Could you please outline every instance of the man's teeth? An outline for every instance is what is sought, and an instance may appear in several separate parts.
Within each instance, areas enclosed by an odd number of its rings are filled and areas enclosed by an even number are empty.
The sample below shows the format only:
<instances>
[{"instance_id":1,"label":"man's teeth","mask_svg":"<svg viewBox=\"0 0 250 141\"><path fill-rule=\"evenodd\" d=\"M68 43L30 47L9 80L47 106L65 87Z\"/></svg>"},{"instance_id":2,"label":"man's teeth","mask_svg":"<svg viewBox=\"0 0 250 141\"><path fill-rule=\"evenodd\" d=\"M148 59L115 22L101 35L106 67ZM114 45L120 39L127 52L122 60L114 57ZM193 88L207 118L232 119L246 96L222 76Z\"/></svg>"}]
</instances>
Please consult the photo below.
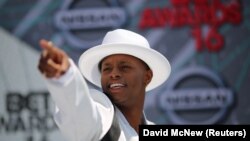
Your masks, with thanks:
<instances>
[{"instance_id":1,"label":"man's teeth","mask_svg":"<svg viewBox=\"0 0 250 141\"><path fill-rule=\"evenodd\" d=\"M123 84L115 83L116 84L112 84L111 83L110 88L123 87L124 85Z\"/></svg>"}]
</instances>

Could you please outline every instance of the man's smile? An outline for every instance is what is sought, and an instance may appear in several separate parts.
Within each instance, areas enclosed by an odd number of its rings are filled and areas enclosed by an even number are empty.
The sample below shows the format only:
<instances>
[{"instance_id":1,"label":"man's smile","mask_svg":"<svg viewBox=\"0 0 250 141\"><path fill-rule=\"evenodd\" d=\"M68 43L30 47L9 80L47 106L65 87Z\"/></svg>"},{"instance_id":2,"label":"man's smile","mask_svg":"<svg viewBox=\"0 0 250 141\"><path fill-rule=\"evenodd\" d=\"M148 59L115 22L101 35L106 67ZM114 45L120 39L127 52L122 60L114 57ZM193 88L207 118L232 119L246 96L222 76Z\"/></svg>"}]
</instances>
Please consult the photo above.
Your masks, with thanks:
<instances>
[{"instance_id":1,"label":"man's smile","mask_svg":"<svg viewBox=\"0 0 250 141\"><path fill-rule=\"evenodd\" d=\"M111 89L118 89L126 86L124 85L126 84L116 83L112 83L114 84L110 84L109 87Z\"/></svg>"},{"instance_id":2,"label":"man's smile","mask_svg":"<svg viewBox=\"0 0 250 141\"><path fill-rule=\"evenodd\" d=\"M109 88L110 93L117 93L122 91L120 90L123 90L126 86L126 84L120 83L112 83L108 85L108 90Z\"/></svg>"}]
</instances>

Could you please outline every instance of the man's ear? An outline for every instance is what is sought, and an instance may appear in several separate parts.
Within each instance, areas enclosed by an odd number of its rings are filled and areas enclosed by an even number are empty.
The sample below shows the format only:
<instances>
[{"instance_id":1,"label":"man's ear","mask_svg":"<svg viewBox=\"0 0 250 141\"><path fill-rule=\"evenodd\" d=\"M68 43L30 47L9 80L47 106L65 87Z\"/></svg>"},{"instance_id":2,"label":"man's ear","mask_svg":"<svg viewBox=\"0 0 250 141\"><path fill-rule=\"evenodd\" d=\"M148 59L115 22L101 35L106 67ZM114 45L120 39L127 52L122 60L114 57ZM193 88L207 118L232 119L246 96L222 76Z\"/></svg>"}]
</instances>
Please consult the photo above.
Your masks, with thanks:
<instances>
[{"instance_id":1,"label":"man's ear","mask_svg":"<svg viewBox=\"0 0 250 141\"><path fill-rule=\"evenodd\" d=\"M145 78L145 82L146 86L151 82L153 75L153 73L151 69L150 69L146 71Z\"/></svg>"}]
</instances>

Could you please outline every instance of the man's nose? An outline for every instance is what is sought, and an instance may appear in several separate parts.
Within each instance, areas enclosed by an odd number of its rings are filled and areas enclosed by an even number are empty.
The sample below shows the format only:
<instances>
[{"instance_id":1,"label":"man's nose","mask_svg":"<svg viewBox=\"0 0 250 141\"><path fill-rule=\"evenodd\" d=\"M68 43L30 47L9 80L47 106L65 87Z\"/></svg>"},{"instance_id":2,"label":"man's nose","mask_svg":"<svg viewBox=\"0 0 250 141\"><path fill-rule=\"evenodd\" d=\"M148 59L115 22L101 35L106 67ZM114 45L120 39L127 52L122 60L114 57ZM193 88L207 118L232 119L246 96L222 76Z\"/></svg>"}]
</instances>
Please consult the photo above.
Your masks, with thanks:
<instances>
[{"instance_id":1,"label":"man's nose","mask_svg":"<svg viewBox=\"0 0 250 141\"><path fill-rule=\"evenodd\" d=\"M116 79L121 77L121 73L120 73L119 69L116 68L112 69L112 70L110 74L110 76L112 79Z\"/></svg>"}]
</instances>

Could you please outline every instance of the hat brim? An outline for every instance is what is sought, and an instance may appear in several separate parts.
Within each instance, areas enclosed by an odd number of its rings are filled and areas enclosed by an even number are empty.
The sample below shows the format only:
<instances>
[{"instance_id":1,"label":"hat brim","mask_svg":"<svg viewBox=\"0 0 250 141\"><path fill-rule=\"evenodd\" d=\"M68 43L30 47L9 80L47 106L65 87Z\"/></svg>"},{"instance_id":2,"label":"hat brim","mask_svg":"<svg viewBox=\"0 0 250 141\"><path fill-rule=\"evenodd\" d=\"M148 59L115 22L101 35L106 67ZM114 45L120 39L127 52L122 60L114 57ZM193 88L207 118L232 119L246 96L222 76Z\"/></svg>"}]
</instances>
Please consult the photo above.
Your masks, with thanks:
<instances>
[{"instance_id":1,"label":"hat brim","mask_svg":"<svg viewBox=\"0 0 250 141\"><path fill-rule=\"evenodd\" d=\"M98 66L99 62L106 57L111 55L118 54L125 54L133 56L138 58L145 62L150 68L153 72L153 76L151 81L146 88L146 91L152 90L160 85L165 81L166 81L170 74L171 70L171 68L169 62L163 55L156 51L152 49L143 47L139 47L135 45L123 43L118 43L114 44L106 44L93 47L87 50L80 56L78 64L79 67L81 72L86 79L95 85L101 88L101 75Z\"/></svg>"}]
</instances>

